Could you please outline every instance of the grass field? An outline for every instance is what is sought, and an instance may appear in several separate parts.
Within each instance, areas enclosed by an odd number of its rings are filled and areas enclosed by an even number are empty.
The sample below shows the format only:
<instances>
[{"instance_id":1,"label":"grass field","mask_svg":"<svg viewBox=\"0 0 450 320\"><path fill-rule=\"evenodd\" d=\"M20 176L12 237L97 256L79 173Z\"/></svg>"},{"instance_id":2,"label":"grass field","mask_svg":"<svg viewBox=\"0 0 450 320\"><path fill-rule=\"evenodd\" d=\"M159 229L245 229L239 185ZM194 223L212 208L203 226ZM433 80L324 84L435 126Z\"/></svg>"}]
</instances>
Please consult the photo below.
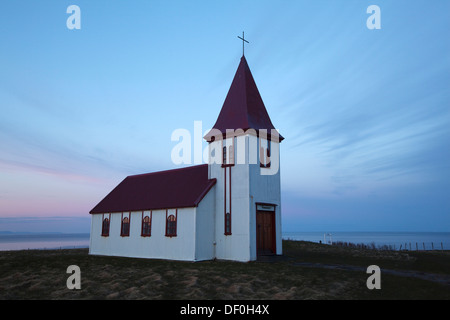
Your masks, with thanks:
<instances>
[{"instance_id":1,"label":"grass field","mask_svg":"<svg viewBox=\"0 0 450 320\"><path fill-rule=\"evenodd\" d=\"M297 241L283 241L284 256L246 263L223 261L188 262L97 256L90 256L87 249L0 251L0 299L136 299L197 299L230 300L264 299L273 300L312 299L358 300L363 299L431 299L448 300L450 296L450 251L407 252L367 250L326 245ZM65 283L69 276L66 272L68 265L79 265L81 272L81 290L69 290ZM378 265L381 269L381 290L369 290L365 283L370 275L365 272L369 265Z\"/></svg>"}]
</instances>

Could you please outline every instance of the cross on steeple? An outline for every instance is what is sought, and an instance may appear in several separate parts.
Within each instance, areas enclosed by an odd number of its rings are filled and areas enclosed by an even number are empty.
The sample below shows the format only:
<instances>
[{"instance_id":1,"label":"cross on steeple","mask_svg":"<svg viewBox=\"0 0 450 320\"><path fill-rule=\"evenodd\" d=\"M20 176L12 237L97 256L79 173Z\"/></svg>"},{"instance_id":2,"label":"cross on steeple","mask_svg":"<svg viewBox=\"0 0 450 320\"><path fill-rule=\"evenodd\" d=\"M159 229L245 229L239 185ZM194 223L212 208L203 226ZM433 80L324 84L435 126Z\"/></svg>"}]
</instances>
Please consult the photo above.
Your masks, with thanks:
<instances>
[{"instance_id":1,"label":"cross on steeple","mask_svg":"<svg viewBox=\"0 0 450 320\"><path fill-rule=\"evenodd\" d=\"M239 36L237 37L243 41L243 57L244 55L244 48L245 42L249 43L249 41L245 40L244 33L243 31L243 36L241 37Z\"/></svg>"}]
</instances>

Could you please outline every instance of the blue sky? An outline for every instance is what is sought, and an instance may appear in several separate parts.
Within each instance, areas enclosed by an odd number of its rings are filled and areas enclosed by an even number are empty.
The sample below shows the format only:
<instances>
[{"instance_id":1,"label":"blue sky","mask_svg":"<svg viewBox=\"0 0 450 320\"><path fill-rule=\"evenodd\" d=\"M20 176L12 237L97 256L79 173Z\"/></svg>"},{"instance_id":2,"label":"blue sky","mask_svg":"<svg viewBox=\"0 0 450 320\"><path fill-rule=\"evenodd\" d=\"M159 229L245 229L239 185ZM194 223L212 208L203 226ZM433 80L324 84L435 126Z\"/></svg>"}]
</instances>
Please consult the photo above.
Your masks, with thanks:
<instances>
[{"instance_id":1,"label":"blue sky","mask_svg":"<svg viewBox=\"0 0 450 320\"><path fill-rule=\"evenodd\" d=\"M273 123L285 138L281 146L283 231L449 231L450 221L450 43L448 39L450 2L446 1L311 1L29 1L17 0L0 3L0 149L0 230L28 231L48 220L48 231L67 230L67 221L74 217L73 232L89 231L89 211L127 175L174 168L171 157L173 131L182 128L193 131L195 121L202 121L204 132L214 124L242 55L242 43L236 37L244 32L249 42L245 55ZM381 30L371 30L366 27L367 6L377 4L381 11ZM81 30L69 30L66 25L68 5L77 4L81 10ZM84 216L86 224L78 223ZM30 223L20 223L26 217Z\"/></svg>"}]
</instances>

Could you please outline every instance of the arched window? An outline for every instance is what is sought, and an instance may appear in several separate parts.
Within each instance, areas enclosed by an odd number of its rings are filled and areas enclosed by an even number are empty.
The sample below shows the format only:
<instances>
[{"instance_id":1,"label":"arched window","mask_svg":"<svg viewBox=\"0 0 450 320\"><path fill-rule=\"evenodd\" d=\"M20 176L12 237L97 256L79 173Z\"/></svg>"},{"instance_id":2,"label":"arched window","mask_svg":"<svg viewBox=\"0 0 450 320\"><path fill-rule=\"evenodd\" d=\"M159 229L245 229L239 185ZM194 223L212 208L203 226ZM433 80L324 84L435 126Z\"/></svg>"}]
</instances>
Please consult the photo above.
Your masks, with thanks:
<instances>
[{"instance_id":1,"label":"arched window","mask_svg":"<svg viewBox=\"0 0 450 320\"><path fill-rule=\"evenodd\" d=\"M166 222L166 236L172 237L177 235L177 224L176 217L172 214L168 216Z\"/></svg>"},{"instance_id":2,"label":"arched window","mask_svg":"<svg viewBox=\"0 0 450 320\"><path fill-rule=\"evenodd\" d=\"M101 235L104 236L109 236L109 230L110 222L109 218L104 218L102 222L102 231Z\"/></svg>"},{"instance_id":3,"label":"arched window","mask_svg":"<svg viewBox=\"0 0 450 320\"><path fill-rule=\"evenodd\" d=\"M125 217L122 219L121 230L121 236L129 236L130 226L130 222L129 217Z\"/></svg>"},{"instance_id":4,"label":"arched window","mask_svg":"<svg viewBox=\"0 0 450 320\"><path fill-rule=\"evenodd\" d=\"M231 213L229 212L228 211L225 215L225 230L224 234L227 235L231 235Z\"/></svg>"},{"instance_id":5,"label":"arched window","mask_svg":"<svg viewBox=\"0 0 450 320\"><path fill-rule=\"evenodd\" d=\"M222 162L222 166L224 167L229 166L233 166L234 164L234 141L232 137L231 139L223 140L222 143L223 148L222 149L222 157L223 155Z\"/></svg>"},{"instance_id":6,"label":"arched window","mask_svg":"<svg viewBox=\"0 0 450 320\"><path fill-rule=\"evenodd\" d=\"M142 220L142 225L141 236L151 236L151 220L150 216L144 216Z\"/></svg>"}]
</instances>

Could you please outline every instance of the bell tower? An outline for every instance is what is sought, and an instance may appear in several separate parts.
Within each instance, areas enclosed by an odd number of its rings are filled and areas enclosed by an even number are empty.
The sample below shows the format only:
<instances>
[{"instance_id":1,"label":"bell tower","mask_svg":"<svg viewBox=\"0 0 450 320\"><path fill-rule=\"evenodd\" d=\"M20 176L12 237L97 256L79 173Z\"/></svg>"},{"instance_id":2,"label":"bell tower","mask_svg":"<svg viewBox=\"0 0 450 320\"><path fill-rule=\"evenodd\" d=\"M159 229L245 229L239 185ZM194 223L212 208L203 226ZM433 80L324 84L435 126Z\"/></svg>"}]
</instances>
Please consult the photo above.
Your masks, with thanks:
<instances>
[{"instance_id":1,"label":"bell tower","mask_svg":"<svg viewBox=\"0 0 450 320\"><path fill-rule=\"evenodd\" d=\"M209 144L209 179L217 179L215 190L215 258L244 261L256 260L258 256L265 255L282 254L281 227L280 152L280 143L284 139L273 126L244 55L243 55L217 120L213 127L204 138Z\"/></svg>"}]
</instances>

